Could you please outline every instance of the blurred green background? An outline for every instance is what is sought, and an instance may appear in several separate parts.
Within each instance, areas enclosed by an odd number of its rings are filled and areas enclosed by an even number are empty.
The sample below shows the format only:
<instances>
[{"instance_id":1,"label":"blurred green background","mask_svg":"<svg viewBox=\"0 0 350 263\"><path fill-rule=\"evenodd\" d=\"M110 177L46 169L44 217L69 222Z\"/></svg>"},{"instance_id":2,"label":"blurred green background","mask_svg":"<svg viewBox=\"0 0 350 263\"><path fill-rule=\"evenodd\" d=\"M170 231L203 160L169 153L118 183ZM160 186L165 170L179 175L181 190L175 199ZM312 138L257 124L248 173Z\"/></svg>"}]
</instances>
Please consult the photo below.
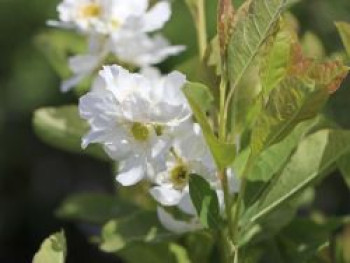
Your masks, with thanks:
<instances>
[{"instance_id":1,"label":"blurred green background","mask_svg":"<svg viewBox=\"0 0 350 263\"><path fill-rule=\"evenodd\" d=\"M59 78L33 40L41 32L47 30L45 20L56 17L57 0L0 0L0 45L1 49L0 70L0 262L12 262L21 263L29 262L44 237L64 226L67 233L69 254L67 262L97 262L101 263L118 262L116 258L99 252L94 246L88 243L84 233L92 233L97 230L88 225L71 223L58 220L54 215L54 211L63 199L73 193L89 191L104 192L112 192L114 188L114 181L108 165L87 157L63 152L50 147L39 141L32 131L31 118L34 110L41 107L68 104L76 101L74 94L60 94L59 89ZM350 21L350 0L305 0L293 7L292 11L300 22L301 35L310 30L320 37L328 55L343 49L333 21ZM196 46L194 32L189 14L182 0L173 0L173 18L164 31L174 44L187 44L188 48L182 57L169 59L164 65L164 69L169 69L176 63L190 57L194 54ZM317 195L314 205L328 214L344 215L350 213L350 193L339 173L335 173L318 187ZM350 128L350 83L348 80L328 104L327 113L333 116L340 125ZM208 26L212 35L215 28L215 13L216 0L207 0L209 13Z\"/></svg>"}]
</instances>

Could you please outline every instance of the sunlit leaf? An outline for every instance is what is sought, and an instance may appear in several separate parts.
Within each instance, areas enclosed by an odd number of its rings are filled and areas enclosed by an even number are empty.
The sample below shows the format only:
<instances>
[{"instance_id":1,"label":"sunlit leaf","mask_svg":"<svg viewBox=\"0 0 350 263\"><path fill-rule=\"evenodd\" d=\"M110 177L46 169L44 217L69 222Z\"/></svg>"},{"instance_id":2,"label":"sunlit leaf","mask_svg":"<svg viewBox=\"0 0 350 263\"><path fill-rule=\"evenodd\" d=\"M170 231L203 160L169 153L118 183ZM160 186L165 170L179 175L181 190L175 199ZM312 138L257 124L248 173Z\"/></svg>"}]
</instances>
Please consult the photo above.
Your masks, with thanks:
<instances>
[{"instance_id":1,"label":"sunlit leaf","mask_svg":"<svg viewBox=\"0 0 350 263\"><path fill-rule=\"evenodd\" d=\"M195 117L202 129L204 136L213 156L216 163L219 168L223 168L226 167L232 163L235 157L235 153L236 149L234 144L227 144L219 141L213 131L211 126L208 121L205 110L205 103L203 103L203 99L197 96L199 94L195 91L199 88L201 88L204 90L208 90L204 85L196 83L188 83L183 90L191 107ZM205 101L210 101L210 99L206 99ZM205 94L205 92L201 94Z\"/></svg>"},{"instance_id":2,"label":"sunlit leaf","mask_svg":"<svg viewBox=\"0 0 350 263\"><path fill-rule=\"evenodd\" d=\"M265 55L263 56L261 68L261 82L264 96L268 95L272 89L276 88L279 83L286 77L290 60L292 37L290 32L291 31L282 26L282 29L272 38L265 49Z\"/></svg>"},{"instance_id":3,"label":"sunlit leaf","mask_svg":"<svg viewBox=\"0 0 350 263\"><path fill-rule=\"evenodd\" d=\"M342 156L350 151L350 131L334 130L323 130L309 136L301 142L298 148L280 174L275 177L256 204L255 210L255 214L251 219L251 221L256 221L280 206L303 191L307 187L313 183Z\"/></svg>"},{"instance_id":4,"label":"sunlit leaf","mask_svg":"<svg viewBox=\"0 0 350 263\"><path fill-rule=\"evenodd\" d=\"M88 124L80 118L77 106L65 106L57 108L52 107L39 109L34 113L33 126L36 133L43 141L59 149L82 154L86 153L99 159L108 160L108 159L102 149L97 146L91 146L85 152L81 147L81 139L88 130Z\"/></svg>"},{"instance_id":5,"label":"sunlit leaf","mask_svg":"<svg viewBox=\"0 0 350 263\"><path fill-rule=\"evenodd\" d=\"M231 117L229 118L231 130L236 136L238 135L240 136L245 130L250 129L254 122L261 109L262 105L261 86L261 81L259 75L259 70L257 66L252 66L247 72L238 86L234 98L234 103L231 104Z\"/></svg>"},{"instance_id":6,"label":"sunlit leaf","mask_svg":"<svg viewBox=\"0 0 350 263\"><path fill-rule=\"evenodd\" d=\"M220 227L220 215L218 199L216 192L212 189L209 184L205 179L198 175L191 175L190 177L189 188L191 199L196 209L199 218L204 227L209 228L216 228Z\"/></svg>"},{"instance_id":7,"label":"sunlit leaf","mask_svg":"<svg viewBox=\"0 0 350 263\"><path fill-rule=\"evenodd\" d=\"M257 120L254 126L251 139L251 147L254 155L280 141L290 133L298 123L312 118L316 116L328 97L328 91L320 86L316 86L312 83L307 83L295 78L287 78L276 88L271 93L268 101Z\"/></svg>"},{"instance_id":8,"label":"sunlit leaf","mask_svg":"<svg viewBox=\"0 0 350 263\"><path fill-rule=\"evenodd\" d=\"M252 2L249 9L249 15L237 22L236 24L228 46L228 71L231 84L233 88L238 85L259 52L262 46L273 31L286 5L287 0L273 0L269 1L265 0L257 0Z\"/></svg>"},{"instance_id":9,"label":"sunlit leaf","mask_svg":"<svg viewBox=\"0 0 350 263\"><path fill-rule=\"evenodd\" d=\"M40 249L35 255L32 262L35 263L64 263L65 261L67 252L65 236L63 231L62 231L52 235L46 239L45 239L40 248Z\"/></svg>"},{"instance_id":10,"label":"sunlit leaf","mask_svg":"<svg viewBox=\"0 0 350 263\"><path fill-rule=\"evenodd\" d=\"M251 181L267 182L283 167L298 144L307 134L314 126L317 120L314 119L301 123L284 139L280 142L272 146L261 153L257 158L254 166L248 178ZM246 164L247 159L250 151L247 149L237 156L233 166L235 171L239 175L241 175Z\"/></svg>"},{"instance_id":11,"label":"sunlit leaf","mask_svg":"<svg viewBox=\"0 0 350 263\"><path fill-rule=\"evenodd\" d=\"M184 90L186 96L189 97L197 103L200 107L203 112L207 112L211 108L214 101L214 98L212 94L209 89L205 85L198 83L188 82L185 87Z\"/></svg>"},{"instance_id":12,"label":"sunlit leaf","mask_svg":"<svg viewBox=\"0 0 350 263\"><path fill-rule=\"evenodd\" d=\"M299 43L295 43L292 47L292 61L289 68L288 73L293 76L296 76L300 78L313 80L317 85L321 85L328 89L328 92L331 94L335 92L340 86L342 82L345 78L349 72L349 68L345 66L341 60L331 60L323 62L319 62L313 59L305 57L302 51L302 47Z\"/></svg>"}]
</instances>

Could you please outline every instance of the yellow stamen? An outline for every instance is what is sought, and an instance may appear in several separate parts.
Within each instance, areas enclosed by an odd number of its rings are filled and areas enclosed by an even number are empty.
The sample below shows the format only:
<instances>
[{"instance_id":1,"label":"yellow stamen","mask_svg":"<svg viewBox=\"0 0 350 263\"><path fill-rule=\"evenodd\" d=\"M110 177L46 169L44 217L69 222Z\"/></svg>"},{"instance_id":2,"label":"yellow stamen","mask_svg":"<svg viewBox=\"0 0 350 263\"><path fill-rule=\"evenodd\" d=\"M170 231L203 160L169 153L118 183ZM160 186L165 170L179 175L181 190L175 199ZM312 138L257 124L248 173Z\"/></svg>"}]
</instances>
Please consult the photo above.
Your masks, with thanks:
<instances>
[{"instance_id":1,"label":"yellow stamen","mask_svg":"<svg viewBox=\"0 0 350 263\"><path fill-rule=\"evenodd\" d=\"M187 184L189 180L189 172L186 166L182 164L181 164L172 169L170 173L170 179L174 186L174 188L180 190L184 188Z\"/></svg>"},{"instance_id":2,"label":"yellow stamen","mask_svg":"<svg viewBox=\"0 0 350 263\"><path fill-rule=\"evenodd\" d=\"M98 17L101 13L101 8L98 4L94 3L93 3L86 5L82 7L81 11L81 15L86 18L93 17Z\"/></svg>"},{"instance_id":3,"label":"yellow stamen","mask_svg":"<svg viewBox=\"0 0 350 263\"><path fill-rule=\"evenodd\" d=\"M131 127L131 132L134 138L138 141L146 141L149 137L150 133L149 129L146 125L139 123L134 123Z\"/></svg>"}]
</instances>

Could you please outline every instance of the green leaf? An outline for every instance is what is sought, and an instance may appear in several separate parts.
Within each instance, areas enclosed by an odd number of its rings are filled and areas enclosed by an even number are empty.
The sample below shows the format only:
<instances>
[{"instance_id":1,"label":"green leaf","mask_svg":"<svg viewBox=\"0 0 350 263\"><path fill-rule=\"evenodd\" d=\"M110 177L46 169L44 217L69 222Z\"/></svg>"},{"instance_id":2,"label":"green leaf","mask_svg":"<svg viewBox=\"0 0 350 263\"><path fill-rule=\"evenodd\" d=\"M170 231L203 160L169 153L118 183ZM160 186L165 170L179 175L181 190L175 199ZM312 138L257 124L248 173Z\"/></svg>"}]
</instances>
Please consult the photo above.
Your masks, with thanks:
<instances>
[{"instance_id":1,"label":"green leaf","mask_svg":"<svg viewBox=\"0 0 350 263\"><path fill-rule=\"evenodd\" d=\"M52 235L46 239L45 239L40 248L40 249L35 255L32 262L35 263L64 263L65 261L67 252L65 236L63 231L62 231Z\"/></svg>"},{"instance_id":2,"label":"green leaf","mask_svg":"<svg viewBox=\"0 0 350 263\"><path fill-rule=\"evenodd\" d=\"M120 200L117 196L113 195L98 193L83 193L81 194L76 194L69 197L64 201L56 212L59 217L70 220L75 220L101 224L105 223L110 220L116 218L124 217L134 212L138 209L135 206Z\"/></svg>"},{"instance_id":3,"label":"green leaf","mask_svg":"<svg viewBox=\"0 0 350 263\"><path fill-rule=\"evenodd\" d=\"M290 133L298 123L315 117L325 103L328 97L328 92L323 86L316 86L312 83L307 83L296 78L287 78L276 88L271 93L268 102L258 118L256 123L252 132L251 143L252 151L254 155L280 141Z\"/></svg>"},{"instance_id":4,"label":"green leaf","mask_svg":"<svg viewBox=\"0 0 350 263\"><path fill-rule=\"evenodd\" d=\"M253 245L264 241L273 238L277 234L287 225L292 221L295 216L297 212L297 205L291 203L287 203L264 218L257 223L259 224L250 225L249 227L243 228L240 234L241 236L239 239L238 247L243 247L247 245Z\"/></svg>"},{"instance_id":5,"label":"green leaf","mask_svg":"<svg viewBox=\"0 0 350 263\"><path fill-rule=\"evenodd\" d=\"M323 222L319 222L306 218L297 218L284 229L280 233L277 238L279 241L281 249L284 253L286 258L286 263L294 263L307 262L315 256L323 247L327 245L333 234L337 229L349 221L345 218L333 218L326 220Z\"/></svg>"},{"instance_id":6,"label":"green leaf","mask_svg":"<svg viewBox=\"0 0 350 263\"><path fill-rule=\"evenodd\" d=\"M291 51L292 35L290 31L283 24L280 31L274 36L271 43L269 43L265 51L266 55L263 58L261 68L261 82L264 96L268 96L272 89L276 88L281 81L286 77L290 60Z\"/></svg>"},{"instance_id":7,"label":"green leaf","mask_svg":"<svg viewBox=\"0 0 350 263\"><path fill-rule=\"evenodd\" d=\"M262 101L262 96L260 96L262 88L261 87L261 81L259 75L259 68L255 65L249 69L238 86L234 98L234 103L231 103L231 118L229 118L231 129L235 137L242 135L245 131L249 131L253 125L261 109Z\"/></svg>"},{"instance_id":8,"label":"green leaf","mask_svg":"<svg viewBox=\"0 0 350 263\"><path fill-rule=\"evenodd\" d=\"M337 21L336 26L340 34L348 56L350 56L350 24L345 22L338 22Z\"/></svg>"},{"instance_id":9,"label":"green leaf","mask_svg":"<svg viewBox=\"0 0 350 263\"><path fill-rule=\"evenodd\" d=\"M191 262L196 263L196 262L205 263L210 263L210 257L213 251L214 247L216 241L215 238L210 232L206 231L196 231L198 232L189 233L185 238L185 247L187 248L189 256L191 260Z\"/></svg>"},{"instance_id":10,"label":"green leaf","mask_svg":"<svg viewBox=\"0 0 350 263\"><path fill-rule=\"evenodd\" d=\"M205 85L197 83L188 83L183 90L191 107L195 117L202 129L204 136L213 156L214 159L217 165L220 169L228 166L234 161L236 149L234 144L227 144L219 141L213 132L211 126L208 121L206 114L206 109L207 103L205 102L211 101L211 95L207 92L208 90ZM204 90L200 93L206 97L198 96L199 92L197 91L200 89Z\"/></svg>"},{"instance_id":11,"label":"green leaf","mask_svg":"<svg viewBox=\"0 0 350 263\"><path fill-rule=\"evenodd\" d=\"M192 174L190 177L189 188L191 199L196 209L199 218L204 227L208 228L212 228L216 229L220 227L220 215L218 199L216 192L212 189L207 181L203 178L201 176Z\"/></svg>"},{"instance_id":12,"label":"green leaf","mask_svg":"<svg viewBox=\"0 0 350 263\"><path fill-rule=\"evenodd\" d=\"M188 82L185 87L184 89L185 95L191 98L200 106L200 108L203 112L207 112L211 107L214 101L214 98L208 87L200 83L198 83Z\"/></svg>"},{"instance_id":13,"label":"green leaf","mask_svg":"<svg viewBox=\"0 0 350 263\"><path fill-rule=\"evenodd\" d=\"M146 244L144 243L136 243L126 247L117 254L128 263L139 263L142 258L142 263L165 263L163 262L172 263L189 263L191 262L188 257L187 252L183 247L177 244L173 243Z\"/></svg>"},{"instance_id":14,"label":"green leaf","mask_svg":"<svg viewBox=\"0 0 350 263\"><path fill-rule=\"evenodd\" d=\"M105 224L102 230L101 238L102 238L100 246L101 250L108 252L116 252L122 249L128 245L137 242L142 242L146 243L151 242L158 242L169 239L177 235L167 232L160 224L157 215L154 211L140 211L119 219L112 220Z\"/></svg>"},{"instance_id":15,"label":"green leaf","mask_svg":"<svg viewBox=\"0 0 350 263\"><path fill-rule=\"evenodd\" d=\"M34 114L33 123L34 129L39 138L48 144L59 149L81 154L85 153L97 158L104 160L109 160L102 149L95 145L90 147L85 150L82 150L81 145L81 138L88 130L88 124L80 118L77 107L78 106L65 106L57 108L52 107L39 109Z\"/></svg>"},{"instance_id":16,"label":"green leaf","mask_svg":"<svg viewBox=\"0 0 350 263\"><path fill-rule=\"evenodd\" d=\"M280 16L286 5L287 0L254 0L250 6L248 16L237 22L228 47L228 67L229 79L231 82L233 89L238 86L246 72L252 64L255 58L258 54L262 46L273 31L279 20Z\"/></svg>"},{"instance_id":17,"label":"green leaf","mask_svg":"<svg viewBox=\"0 0 350 263\"><path fill-rule=\"evenodd\" d=\"M324 58L326 55L326 51L321 40L318 36L313 33L309 31L307 31L303 36L302 41L301 39L303 51L306 56L311 58L320 59Z\"/></svg>"},{"instance_id":18,"label":"green leaf","mask_svg":"<svg viewBox=\"0 0 350 263\"><path fill-rule=\"evenodd\" d=\"M197 4L199 0L184 0L193 17L196 17L196 14Z\"/></svg>"},{"instance_id":19,"label":"green leaf","mask_svg":"<svg viewBox=\"0 0 350 263\"><path fill-rule=\"evenodd\" d=\"M350 151L350 131L334 130L323 130L309 136L304 140L301 143L291 159L280 174L274 178L269 187L266 189L253 208L255 215L251 218L251 222L257 221L265 216L300 193L306 188L312 184L343 155Z\"/></svg>"},{"instance_id":20,"label":"green leaf","mask_svg":"<svg viewBox=\"0 0 350 263\"><path fill-rule=\"evenodd\" d=\"M35 37L35 44L37 48L48 60L51 65L60 77L65 78L69 77L72 74L68 66L68 60L71 55L84 52L86 50L86 46L84 38L76 34L67 31L57 30L49 30L51 31L44 32Z\"/></svg>"},{"instance_id":21,"label":"green leaf","mask_svg":"<svg viewBox=\"0 0 350 263\"><path fill-rule=\"evenodd\" d=\"M316 84L321 85L327 88L328 92L331 94L337 91L348 74L349 68L345 66L342 61L336 60L327 61L319 64L315 63L308 68L307 77L308 77L315 81Z\"/></svg>"},{"instance_id":22,"label":"green leaf","mask_svg":"<svg viewBox=\"0 0 350 263\"><path fill-rule=\"evenodd\" d=\"M348 186L349 188L350 186L350 151L349 153L345 155L341 158L340 158L337 163L340 171L343 176L344 179Z\"/></svg>"},{"instance_id":23,"label":"green leaf","mask_svg":"<svg viewBox=\"0 0 350 263\"><path fill-rule=\"evenodd\" d=\"M251 181L262 181L266 182L270 180L286 163L298 144L304 137L313 126L316 120L312 118L312 120L301 123L292 131L292 133L279 143L274 145L261 153L261 154L257 159L252 171L248 179Z\"/></svg>"},{"instance_id":24,"label":"green leaf","mask_svg":"<svg viewBox=\"0 0 350 263\"><path fill-rule=\"evenodd\" d=\"M217 76L221 76L222 72L222 67L220 51L219 39L217 35L210 41L208 49L209 47L210 53L207 60L207 65L214 68L214 71Z\"/></svg>"}]
</instances>

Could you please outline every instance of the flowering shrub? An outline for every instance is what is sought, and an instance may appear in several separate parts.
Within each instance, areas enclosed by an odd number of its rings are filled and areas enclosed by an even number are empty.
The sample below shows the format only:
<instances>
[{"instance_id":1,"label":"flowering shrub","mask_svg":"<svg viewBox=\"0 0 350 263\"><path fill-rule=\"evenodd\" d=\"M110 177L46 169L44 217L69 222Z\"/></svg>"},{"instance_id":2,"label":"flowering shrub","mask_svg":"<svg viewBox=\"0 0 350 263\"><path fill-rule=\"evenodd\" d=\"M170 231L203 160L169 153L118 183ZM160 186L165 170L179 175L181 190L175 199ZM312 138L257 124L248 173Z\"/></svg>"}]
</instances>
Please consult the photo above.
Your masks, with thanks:
<instances>
[{"instance_id":1,"label":"flowering shrub","mask_svg":"<svg viewBox=\"0 0 350 263\"><path fill-rule=\"evenodd\" d=\"M303 206L306 193L336 165L346 173L348 167L341 160L350 150L350 132L334 126L321 112L328 99L340 86L349 71L341 58L320 61L304 53L295 28L284 12L295 1L283 0L247 0L239 6L233 6L230 0L219 0L217 4L217 35L208 42L204 0L186 0L197 31L198 55L187 62L187 67L181 66L165 75L154 66L171 56L179 55L186 50L184 46L171 46L168 40L158 32L171 17L171 3L165 0L156 1L140 0L65 0L58 5L59 21L48 21L50 26L75 32L69 41L78 49L69 59L69 78L56 58L52 59L52 50L48 52L54 66L65 79L60 87L64 93L76 87L79 105L39 109L34 115L34 126L39 136L51 145L75 152L81 152L80 141L85 153L112 163L118 188L116 195L82 194L67 199L57 213L62 217L104 225L100 237L95 238L102 251L118 254L128 262L138 262L136 253L153 253L158 262L309 262L317 257L319 251L327 242L330 233L345 222L345 217L316 222L311 218L301 219L295 216L298 208ZM66 254L64 233L60 232L48 238L34 258L34 262L63 262ZM350 50L350 26L344 23L337 23L346 48ZM82 52L77 47L84 43L88 47ZM320 237L311 238L315 233L316 227Z\"/></svg>"}]
</instances>

